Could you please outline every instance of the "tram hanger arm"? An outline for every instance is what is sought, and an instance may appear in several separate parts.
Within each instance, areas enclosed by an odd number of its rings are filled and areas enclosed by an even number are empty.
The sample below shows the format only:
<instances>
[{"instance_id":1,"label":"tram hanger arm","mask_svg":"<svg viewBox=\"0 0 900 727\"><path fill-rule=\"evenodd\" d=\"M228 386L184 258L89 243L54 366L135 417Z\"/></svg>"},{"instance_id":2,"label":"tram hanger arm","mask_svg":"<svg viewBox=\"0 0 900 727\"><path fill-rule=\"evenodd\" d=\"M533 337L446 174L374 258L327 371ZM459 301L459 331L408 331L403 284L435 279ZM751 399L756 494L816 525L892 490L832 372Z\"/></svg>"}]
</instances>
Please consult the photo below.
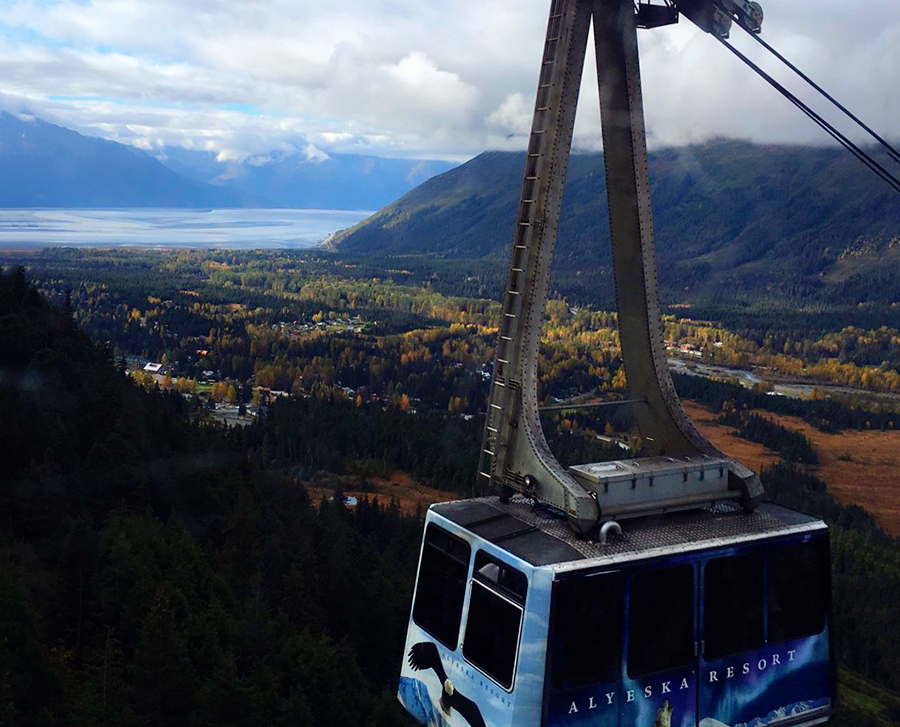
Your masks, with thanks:
<instances>
[{"instance_id":1,"label":"tram hanger arm","mask_svg":"<svg viewBox=\"0 0 900 727\"><path fill-rule=\"evenodd\" d=\"M601 518L601 499L613 512L624 503L602 499L610 488L586 483L560 464L550 450L541 427L537 398L538 356L550 272L573 133L576 106L592 20L597 65L620 336L624 364L632 396L644 402L634 408L634 416L650 456L667 457L678 468L675 457L728 462L727 488L714 492L699 485L679 501L705 503L718 499L739 499L746 510L752 509L764 494L758 476L735 461L730 461L697 430L680 404L668 370L660 311L636 30L638 21L631 0L552 0L503 305L478 475L506 499L516 490L563 511L575 529L587 534ZM738 12L748 4L734 5L739 0L719 0ZM659 499L660 487L647 500ZM707 1L703 7L719 10ZM638 504L631 498L628 509Z\"/></svg>"}]
</instances>

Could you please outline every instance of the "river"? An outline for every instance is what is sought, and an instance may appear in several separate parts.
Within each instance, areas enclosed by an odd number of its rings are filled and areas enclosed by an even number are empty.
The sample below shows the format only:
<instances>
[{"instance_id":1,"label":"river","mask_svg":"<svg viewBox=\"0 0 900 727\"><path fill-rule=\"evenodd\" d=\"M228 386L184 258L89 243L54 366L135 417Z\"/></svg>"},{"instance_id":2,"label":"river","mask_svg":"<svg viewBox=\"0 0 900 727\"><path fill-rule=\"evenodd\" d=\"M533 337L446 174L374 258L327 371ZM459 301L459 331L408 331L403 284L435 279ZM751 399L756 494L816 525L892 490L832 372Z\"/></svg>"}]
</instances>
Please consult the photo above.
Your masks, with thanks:
<instances>
[{"instance_id":1,"label":"river","mask_svg":"<svg viewBox=\"0 0 900 727\"><path fill-rule=\"evenodd\" d=\"M750 371L703 363L673 357L669 357L668 362L670 368L673 372L710 378L731 378L739 381L746 386L750 387L763 381L761 377ZM808 398L813 388L812 384L800 383L796 384L780 383L773 383L773 393L796 398ZM862 392L847 389L847 391L858 393ZM828 385L823 383L820 388Z\"/></svg>"},{"instance_id":2,"label":"river","mask_svg":"<svg viewBox=\"0 0 900 727\"><path fill-rule=\"evenodd\" d=\"M776 381L765 379L753 372L673 357L668 357L668 363L671 371L684 374L712 378L733 378L749 388L765 380L773 386L772 393L793 398L809 398L814 386L827 394L840 394L856 397L863 397L874 400L879 400L883 403L887 402L896 407L900 403L900 394L893 392L885 392L856 388L825 382L812 383L805 381L790 383L785 375L779 375Z\"/></svg>"}]
</instances>

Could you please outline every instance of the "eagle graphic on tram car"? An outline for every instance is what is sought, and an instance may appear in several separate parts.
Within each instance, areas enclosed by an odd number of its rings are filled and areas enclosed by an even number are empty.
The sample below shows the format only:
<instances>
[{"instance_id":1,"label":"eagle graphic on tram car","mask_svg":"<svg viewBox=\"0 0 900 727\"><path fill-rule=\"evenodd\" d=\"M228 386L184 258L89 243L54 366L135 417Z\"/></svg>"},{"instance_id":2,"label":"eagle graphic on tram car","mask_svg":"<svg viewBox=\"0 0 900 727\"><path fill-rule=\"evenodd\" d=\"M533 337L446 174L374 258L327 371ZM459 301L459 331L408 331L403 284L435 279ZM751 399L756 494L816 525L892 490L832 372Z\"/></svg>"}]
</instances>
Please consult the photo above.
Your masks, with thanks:
<instances>
[{"instance_id":1,"label":"eagle graphic on tram car","mask_svg":"<svg viewBox=\"0 0 900 727\"><path fill-rule=\"evenodd\" d=\"M435 644L427 641L414 644L411 648L408 655L408 663L414 671L432 670L437 676L442 689L442 694L439 701L440 709L448 716L452 714L454 710L473 727L487 727L476 703L459 692L448 677L444 669L439 652Z\"/></svg>"}]
</instances>

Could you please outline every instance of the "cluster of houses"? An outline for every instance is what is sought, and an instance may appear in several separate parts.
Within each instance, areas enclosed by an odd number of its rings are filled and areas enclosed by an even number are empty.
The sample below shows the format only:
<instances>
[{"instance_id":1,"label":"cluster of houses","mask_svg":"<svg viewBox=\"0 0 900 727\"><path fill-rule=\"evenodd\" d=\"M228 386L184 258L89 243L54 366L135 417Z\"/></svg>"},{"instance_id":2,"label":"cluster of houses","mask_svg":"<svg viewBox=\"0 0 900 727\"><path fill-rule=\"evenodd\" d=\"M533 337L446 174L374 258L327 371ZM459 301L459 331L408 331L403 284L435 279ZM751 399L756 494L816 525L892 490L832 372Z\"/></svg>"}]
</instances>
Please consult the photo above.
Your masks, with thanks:
<instances>
[{"instance_id":1,"label":"cluster of houses","mask_svg":"<svg viewBox=\"0 0 900 727\"><path fill-rule=\"evenodd\" d=\"M702 358L703 352L698 346L688 343L683 343L679 344L675 341L671 340L665 340L666 352L672 352L687 356L698 358ZM721 348L724 344L718 341L714 343L715 347Z\"/></svg>"},{"instance_id":2,"label":"cluster of houses","mask_svg":"<svg viewBox=\"0 0 900 727\"><path fill-rule=\"evenodd\" d=\"M296 337L316 331L335 330L342 330L347 333L362 334L367 324L358 316L354 319L337 317L332 319L326 319L316 322L301 322L296 320L292 322L280 322L272 325L273 330L280 331L291 337Z\"/></svg>"}]
</instances>

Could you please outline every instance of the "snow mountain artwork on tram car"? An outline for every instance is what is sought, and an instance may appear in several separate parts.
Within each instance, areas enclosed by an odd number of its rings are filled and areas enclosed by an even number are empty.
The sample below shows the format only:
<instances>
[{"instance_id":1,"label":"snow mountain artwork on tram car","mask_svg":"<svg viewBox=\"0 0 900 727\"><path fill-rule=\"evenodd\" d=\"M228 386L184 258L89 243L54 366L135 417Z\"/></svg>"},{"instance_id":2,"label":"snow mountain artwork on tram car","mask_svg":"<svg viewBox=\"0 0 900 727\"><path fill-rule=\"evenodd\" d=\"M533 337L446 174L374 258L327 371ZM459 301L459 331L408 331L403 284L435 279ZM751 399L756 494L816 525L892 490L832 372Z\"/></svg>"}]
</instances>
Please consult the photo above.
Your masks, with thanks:
<instances>
[{"instance_id":1,"label":"snow mountain artwork on tram car","mask_svg":"<svg viewBox=\"0 0 900 727\"><path fill-rule=\"evenodd\" d=\"M824 692L829 679L827 644L821 637L815 636L791 643L779 651L764 650L725 662L722 668L704 670L700 691L700 715L707 715L697 721L694 703L695 692L686 678L679 682L669 679L645 686L643 690L596 687L572 699L566 708L565 700L559 700L551 705L549 724L558 727L621 726L619 702L639 704L636 724L651 727L761 727L831 706L831 700ZM816 672L819 678L804 684L805 676ZM781 704L805 692L809 698ZM658 696L665 696L659 707ZM718 683L729 689L717 688Z\"/></svg>"}]
</instances>

